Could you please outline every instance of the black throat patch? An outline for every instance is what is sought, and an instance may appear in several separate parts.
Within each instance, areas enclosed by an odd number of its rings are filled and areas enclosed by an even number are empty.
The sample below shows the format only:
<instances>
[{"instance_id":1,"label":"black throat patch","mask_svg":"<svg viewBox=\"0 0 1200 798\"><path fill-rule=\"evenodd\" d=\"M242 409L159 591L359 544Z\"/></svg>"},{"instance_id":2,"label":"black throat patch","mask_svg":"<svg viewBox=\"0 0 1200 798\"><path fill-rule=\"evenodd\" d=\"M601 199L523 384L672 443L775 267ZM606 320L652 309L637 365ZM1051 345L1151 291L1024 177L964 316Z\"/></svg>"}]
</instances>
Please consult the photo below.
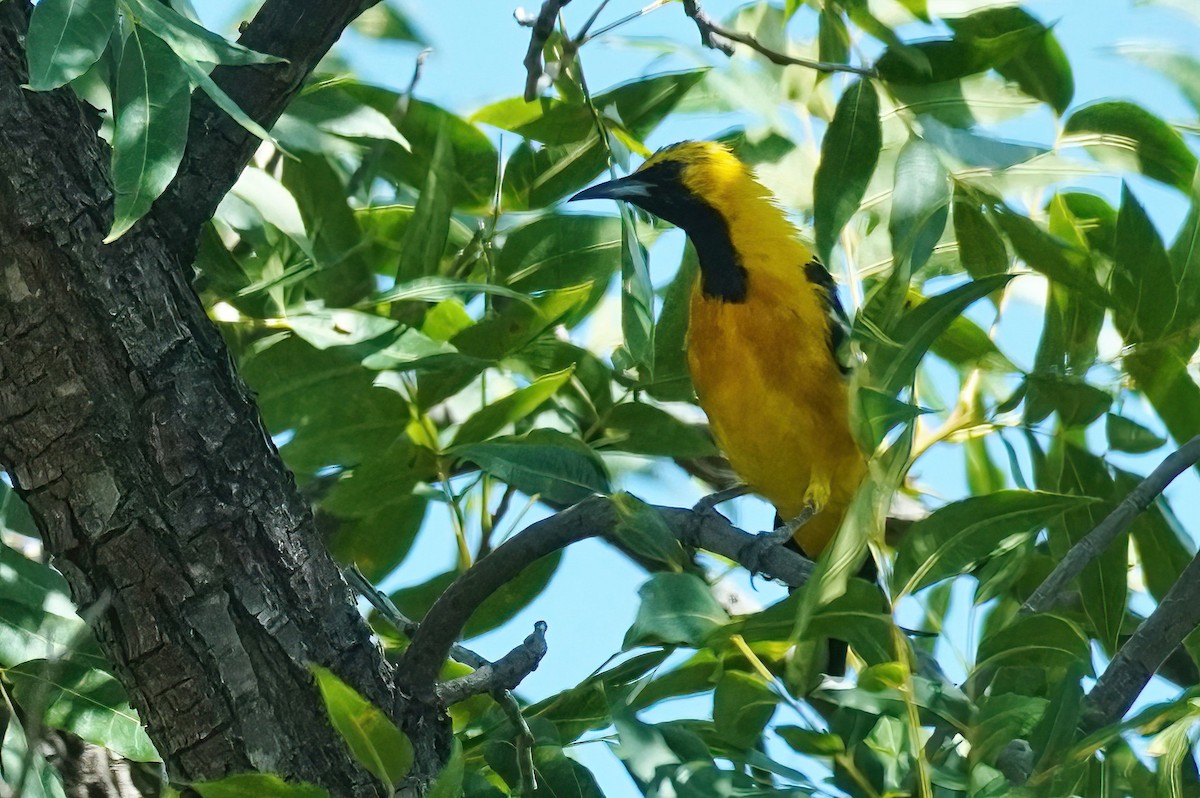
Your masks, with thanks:
<instances>
[{"instance_id":1,"label":"black throat patch","mask_svg":"<svg viewBox=\"0 0 1200 798\"><path fill-rule=\"evenodd\" d=\"M701 290L705 296L727 302L741 303L746 300L748 275L732 243L728 225L724 217L703 198L692 193L681 183L683 164L677 161L664 161L640 172L639 177L651 185L650 196L638 199L637 204L649 212L683 229L691 241L698 255L701 274Z\"/></svg>"}]
</instances>

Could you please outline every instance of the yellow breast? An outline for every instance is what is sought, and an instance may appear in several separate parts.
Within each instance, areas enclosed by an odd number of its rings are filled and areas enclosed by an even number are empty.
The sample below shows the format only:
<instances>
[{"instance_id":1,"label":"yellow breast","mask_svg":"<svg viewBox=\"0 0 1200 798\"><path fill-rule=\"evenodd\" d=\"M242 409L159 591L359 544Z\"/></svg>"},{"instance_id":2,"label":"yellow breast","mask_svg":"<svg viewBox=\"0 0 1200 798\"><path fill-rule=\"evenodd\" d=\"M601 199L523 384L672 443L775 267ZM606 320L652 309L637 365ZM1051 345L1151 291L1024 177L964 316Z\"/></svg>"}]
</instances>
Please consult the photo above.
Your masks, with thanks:
<instances>
[{"instance_id":1,"label":"yellow breast","mask_svg":"<svg viewBox=\"0 0 1200 798\"><path fill-rule=\"evenodd\" d=\"M864 474L865 462L850 434L847 384L829 352L825 316L819 297L804 275L801 261L791 275L751 269L746 301L736 303L705 297L697 284L692 297L687 342L689 367L701 407L707 412L715 437L736 472L753 490L774 504L785 521L799 514L808 501L815 499L822 511L797 533L797 541L810 557L819 554L833 536Z\"/></svg>"}]
</instances>

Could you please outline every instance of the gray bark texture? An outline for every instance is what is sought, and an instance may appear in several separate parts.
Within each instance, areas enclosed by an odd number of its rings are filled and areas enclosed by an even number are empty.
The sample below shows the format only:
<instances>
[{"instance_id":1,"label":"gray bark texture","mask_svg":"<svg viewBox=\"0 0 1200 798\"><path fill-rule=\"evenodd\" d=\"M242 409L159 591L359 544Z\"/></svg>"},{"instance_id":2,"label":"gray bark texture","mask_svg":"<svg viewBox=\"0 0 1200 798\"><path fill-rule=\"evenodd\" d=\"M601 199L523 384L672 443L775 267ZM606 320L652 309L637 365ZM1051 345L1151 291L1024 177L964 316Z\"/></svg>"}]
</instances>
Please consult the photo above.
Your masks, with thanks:
<instances>
[{"instance_id":1,"label":"gray bark texture","mask_svg":"<svg viewBox=\"0 0 1200 798\"><path fill-rule=\"evenodd\" d=\"M54 564L63 572L106 652L176 781L206 780L257 769L323 786L336 796L375 796L383 789L354 762L329 722L307 665L325 665L399 721L415 745L417 782L437 771L449 747L449 727L437 711L413 706L395 691L392 670L378 650L263 424L254 402L189 283L196 235L253 151L253 141L206 102L196 102L184 175L133 233L108 246L101 242L112 220L107 147L95 135L99 120L66 89L40 94L20 88L26 80L23 42L28 13L26 2L0 3L0 462L33 513ZM274 72L263 68L242 80L270 97L239 96L246 109L268 126L362 3L269 2L262 12L302 39L323 31L323 49L301 53L254 44L292 59ZM321 18L336 11L342 16L322 28Z\"/></svg>"}]
</instances>

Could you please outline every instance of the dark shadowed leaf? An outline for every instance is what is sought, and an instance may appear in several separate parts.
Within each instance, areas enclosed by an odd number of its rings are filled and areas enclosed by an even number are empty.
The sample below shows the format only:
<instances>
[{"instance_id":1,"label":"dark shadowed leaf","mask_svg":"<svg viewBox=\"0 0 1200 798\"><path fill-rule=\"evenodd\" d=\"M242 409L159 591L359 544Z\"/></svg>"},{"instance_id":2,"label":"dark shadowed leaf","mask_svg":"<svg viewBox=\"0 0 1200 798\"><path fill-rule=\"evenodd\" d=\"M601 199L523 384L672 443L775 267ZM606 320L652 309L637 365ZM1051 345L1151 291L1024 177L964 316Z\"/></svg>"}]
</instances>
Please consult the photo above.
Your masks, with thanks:
<instances>
[{"instance_id":1,"label":"dark shadowed leaf","mask_svg":"<svg viewBox=\"0 0 1200 798\"><path fill-rule=\"evenodd\" d=\"M625 650L639 645L668 644L679 644L697 647L729 621L729 616L713 596L709 586L696 575L688 573L660 573L652 576L639 590L641 601L636 619L625 635L623 646Z\"/></svg>"},{"instance_id":2,"label":"dark shadowed leaf","mask_svg":"<svg viewBox=\"0 0 1200 798\"><path fill-rule=\"evenodd\" d=\"M101 56L109 44L110 35L117 21L117 0L43 0L34 6L26 36L26 54L28 62L30 88L41 91L59 87L86 72Z\"/></svg>"},{"instance_id":3,"label":"dark shadowed leaf","mask_svg":"<svg viewBox=\"0 0 1200 798\"><path fill-rule=\"evenodd\" d=\"M571 215L546 215L509 232L496 261L496 276L506 284L526 292L561 288L591 281L593 285L593 296L589 300L589 305L600 297L607 288L618 264L622 238L620 220L611 216Z\"/></svg>"},{"instance_id":4,"label":"dark shadowed leaf","mask_svg":"<svg viewBox=\"0 0 1200 798\"><path fill-rule=\"evenodd\" d=\"M1082 144L1098 159L1115 168L1136 171L1185 192L1190 190L1197 165L1197 157L1193 155L1180 135L1164 121L1134 103L1122 101L1105 101L1086 106L1073 113L1065 122L1064 133L1071 135L1066 141Z\"/></svg>"},{"instance_id":5,"label":"dark shadowed leaf","mask_svg":"<svg viewBox=\"0 0 1200 798\"><path fill-rule=\"evenodd\" d=\"M66 798L61 776L42 754L36 738L31 740L18 717L12 713L8 713L0 744L0 778L5 785L22 785L20 798Z\"/></svg>"},{"instance_id":6,"label":"dark shadowed leaf","mask_svg":"<svg viewBox=\"0 0 1200 798\"><path fill-rule=\"evenodd\" d=\"M453 198L452 189L455 171L454 154L447 134L443 130L436 138L433 153L411 221L406 229L397 276L397 284L437 274L449 231Z\"/></svg>"},{"instance_id":7,"label":"dark shadowed leaf","mask_svg":"<svg viewBox=\"0 0 1200 798\"><path fill-rule=\"evenodd\" d=\"M648 455L688 458L709 456L716 453L716 448L711 436L700 426L688 423L660 408L642 403L629 402L615 405L607 417L605 435L606 448Z\"/></svg>"},{"instance_id":8,"label":"dark shadowed leaf","mask_svg":"<svg viewBox=\"0 0 1200 798\"><path fill-rule=\"evenodd\" d=\"M774 713L780 698L760 675L734 670L725 673L717 683L714 693L713 718L717 734L736 748L747 749L754 747Z\"/></svg>"},{"instance_id":9,"label":"dark shadowed leaf","mask_svg":"<svg viewBox=\"0 0 1200 798\"><path fill-rule=\"evenodd\" d=\"M1089 650L1087 635L1072 622L1053 614L1022 616L1007 626L984 638L978 650L977 671L1004 665L1070 666L1075 663L1088 662Z\"/></svg>"},{"instance_id":10,"label":"dark shadowed leaf","mask_svg":"<svg viewBox=\"0 0 1200 798\"><path fill-rule=\"evenodd\" d=\"M557 503L572 504L595 493L608 493L610 489L604 466L593 451L573 437L551 429L538 429L524 436L502 438L457 448L453 452L459 460L473 463L502 481L530 496L538 495Z\"/></svg>"},{"instance_id":11,"label":"dark shadowed leaf","mask_svg":"<svg viewBox=\"0 0 1200 798\"><path fill-rule=\"evenodd\" d=\"M694 391L685 358L685 340L688 323L690 295L699 269L694 246L688 241L685 245L679 268L664 293L661 313L655 329L654 382L646 391L656 398L665 401L689 401L694 397Z\"/></svg>"},{"instance_id":12,"label":"dark shadowed leaf","mask_svg":"<svg viewBox=\"0 0 1200 798\"><path fill-rule=\"evenodd\" d=\"M615 543L639 559L663 566L674 571L682 571L688 558L679 542L656 509L647 505L628 493L619 493L612 496L619 520L611 534Z\"/></svg>"},{"instance_id":13,"label":"dark shadowed leaf","mask_svg":"<svg viewBox=\"0 0 1200 798\"><path fill-rule=\"evenodd\" d=\"M1008 252L996 226L983 212L981 204L960 186L955 189L952 218L962 266L975 279L1006 272L1009 266Z\"/></svg>"},{"instance_id":14,"label":"dark shadowed leaf","mask_svg":"<svg viewBox=\"0 0 1200 798\"><path fill-rule=\"evenodd\" d=\"M814 178L814 220L818 256L826 263L830 262L830 254L842 229L858 209L878 160L882 137L877 93L871 81L859 80L850 85L839 100L834 116L822 140L820 163Z\"/></svg>"},{"instance_id":15,"label":"dark shadowed leaf","mask_svg":"<svg viewBox=\"0 0 1200 798\"><path fill-rule=\"evenodd\" d=\"M845 744L839 736L833 733L816 731L794 726L778 726L773 729L786 743L799 753L810 756L832 757L845 752Z\"/></svg>"},{"instance_id":16,"label":"dark shadowed leaf","mask_svg":"<svg viewBox=\"0 0 1200 798\"><path fill-rule=\"evenodd\" d=\"M67 584L60 574L44 564L32 561L8 546L0 545L0 667L11 667L32 659L70 657L101 669L107 665L100 656L90 629L76 613Z\"/></svg>"},{"instance_id":17,"label":"dark shadowed leaf","mask_svg":"<svg viewBox=\"0 0 1200 798\"><path fill-rule=\"evenodd\" d=\"M1178 297L1171 265L1161 238L1145 211L1127 186L1123 185L1121 207L1117 222L1116 249L1111 280L1111 292L1115 302L1114 321L1128 343L1147 343L1159 340L1173 325L1178 302ZM1190 319L1186 324L1194 324L1196 320Z\"/></svg>"},{"instance_id":18,"label":"dark shadowed leaf","mask_svg":"<svg viewBox=\"0 0 1200 798\"><path fill-rule=\"evenodd\" d=\"M1110 413L1106 415L1105 429L1110 448L1120 451L1138 454L1149 452L1159 448L1165 444L1166 440L1140 424L1123 416Z\"/></svg>"},{"instance_id":19,"label":"dark shadowed leaf","mask_svg":"<svg viewBox=\"0 0 1200 798\"><path fill-rule=\"evenodd\" d=\"M1035 492L1009 490L965 499L940 508L929 516L916 522L906 533L898 550L893 575L893 590L898 595L909 594L947 578L966 572L990 555L1016 546L1066 511L1091 502L1090 498Z\"/></svg>"},{"instance_id":20,"label":"dark shadowed leaf","mask_svg":"<svg viewBox=\"0 0 1200 798\"><path fill-rule=\"evenodd\" d=\"M345 740L356 760L388 787L396 785L409 771L413 763L413 749L408 737L395 726L380 709L370 703L330 671L320 666L310 665L310 669L319 687L333 726Z\"/></svg>"},{"instance_id":21,"label":"dark shadowed leaf","mask_svg":"<svg viewBox=\"0 0 1200 798\"><path fill-rule=\"evenodd\" d=\"M562 550L543 557L525 567L517 577L507 582L481 603L472 615L463 632L463 638L468 639L495 629L508 621L542 593L556 572L562 559Z\"/></svg>"}]
</instances>

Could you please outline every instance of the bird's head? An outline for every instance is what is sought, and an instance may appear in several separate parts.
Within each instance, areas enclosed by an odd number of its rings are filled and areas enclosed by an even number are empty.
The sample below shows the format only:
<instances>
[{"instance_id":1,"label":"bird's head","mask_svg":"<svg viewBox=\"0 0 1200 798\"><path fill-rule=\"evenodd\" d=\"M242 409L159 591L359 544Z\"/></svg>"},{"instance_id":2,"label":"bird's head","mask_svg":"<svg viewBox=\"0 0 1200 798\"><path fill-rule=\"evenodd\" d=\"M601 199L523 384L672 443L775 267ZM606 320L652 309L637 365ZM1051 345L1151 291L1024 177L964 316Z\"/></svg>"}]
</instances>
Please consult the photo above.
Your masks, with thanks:
<instances>
[{"instance_id":1,"label":"bird's head","mask_svg":"<svg viewBox=\"0 0 1200 798\"><path fill-rule=\"evenodd\" d=\"M628 176L596 185L573 196L570 201L607 198L627 201L668 222L682 228L691 235L712 225L727 222L717 209L731 206L727 200L734 194L749 189L760 195L761 190L744 165L724 145L703 141L686 141L660 149Z\"/></svg>"}]
</instances>

